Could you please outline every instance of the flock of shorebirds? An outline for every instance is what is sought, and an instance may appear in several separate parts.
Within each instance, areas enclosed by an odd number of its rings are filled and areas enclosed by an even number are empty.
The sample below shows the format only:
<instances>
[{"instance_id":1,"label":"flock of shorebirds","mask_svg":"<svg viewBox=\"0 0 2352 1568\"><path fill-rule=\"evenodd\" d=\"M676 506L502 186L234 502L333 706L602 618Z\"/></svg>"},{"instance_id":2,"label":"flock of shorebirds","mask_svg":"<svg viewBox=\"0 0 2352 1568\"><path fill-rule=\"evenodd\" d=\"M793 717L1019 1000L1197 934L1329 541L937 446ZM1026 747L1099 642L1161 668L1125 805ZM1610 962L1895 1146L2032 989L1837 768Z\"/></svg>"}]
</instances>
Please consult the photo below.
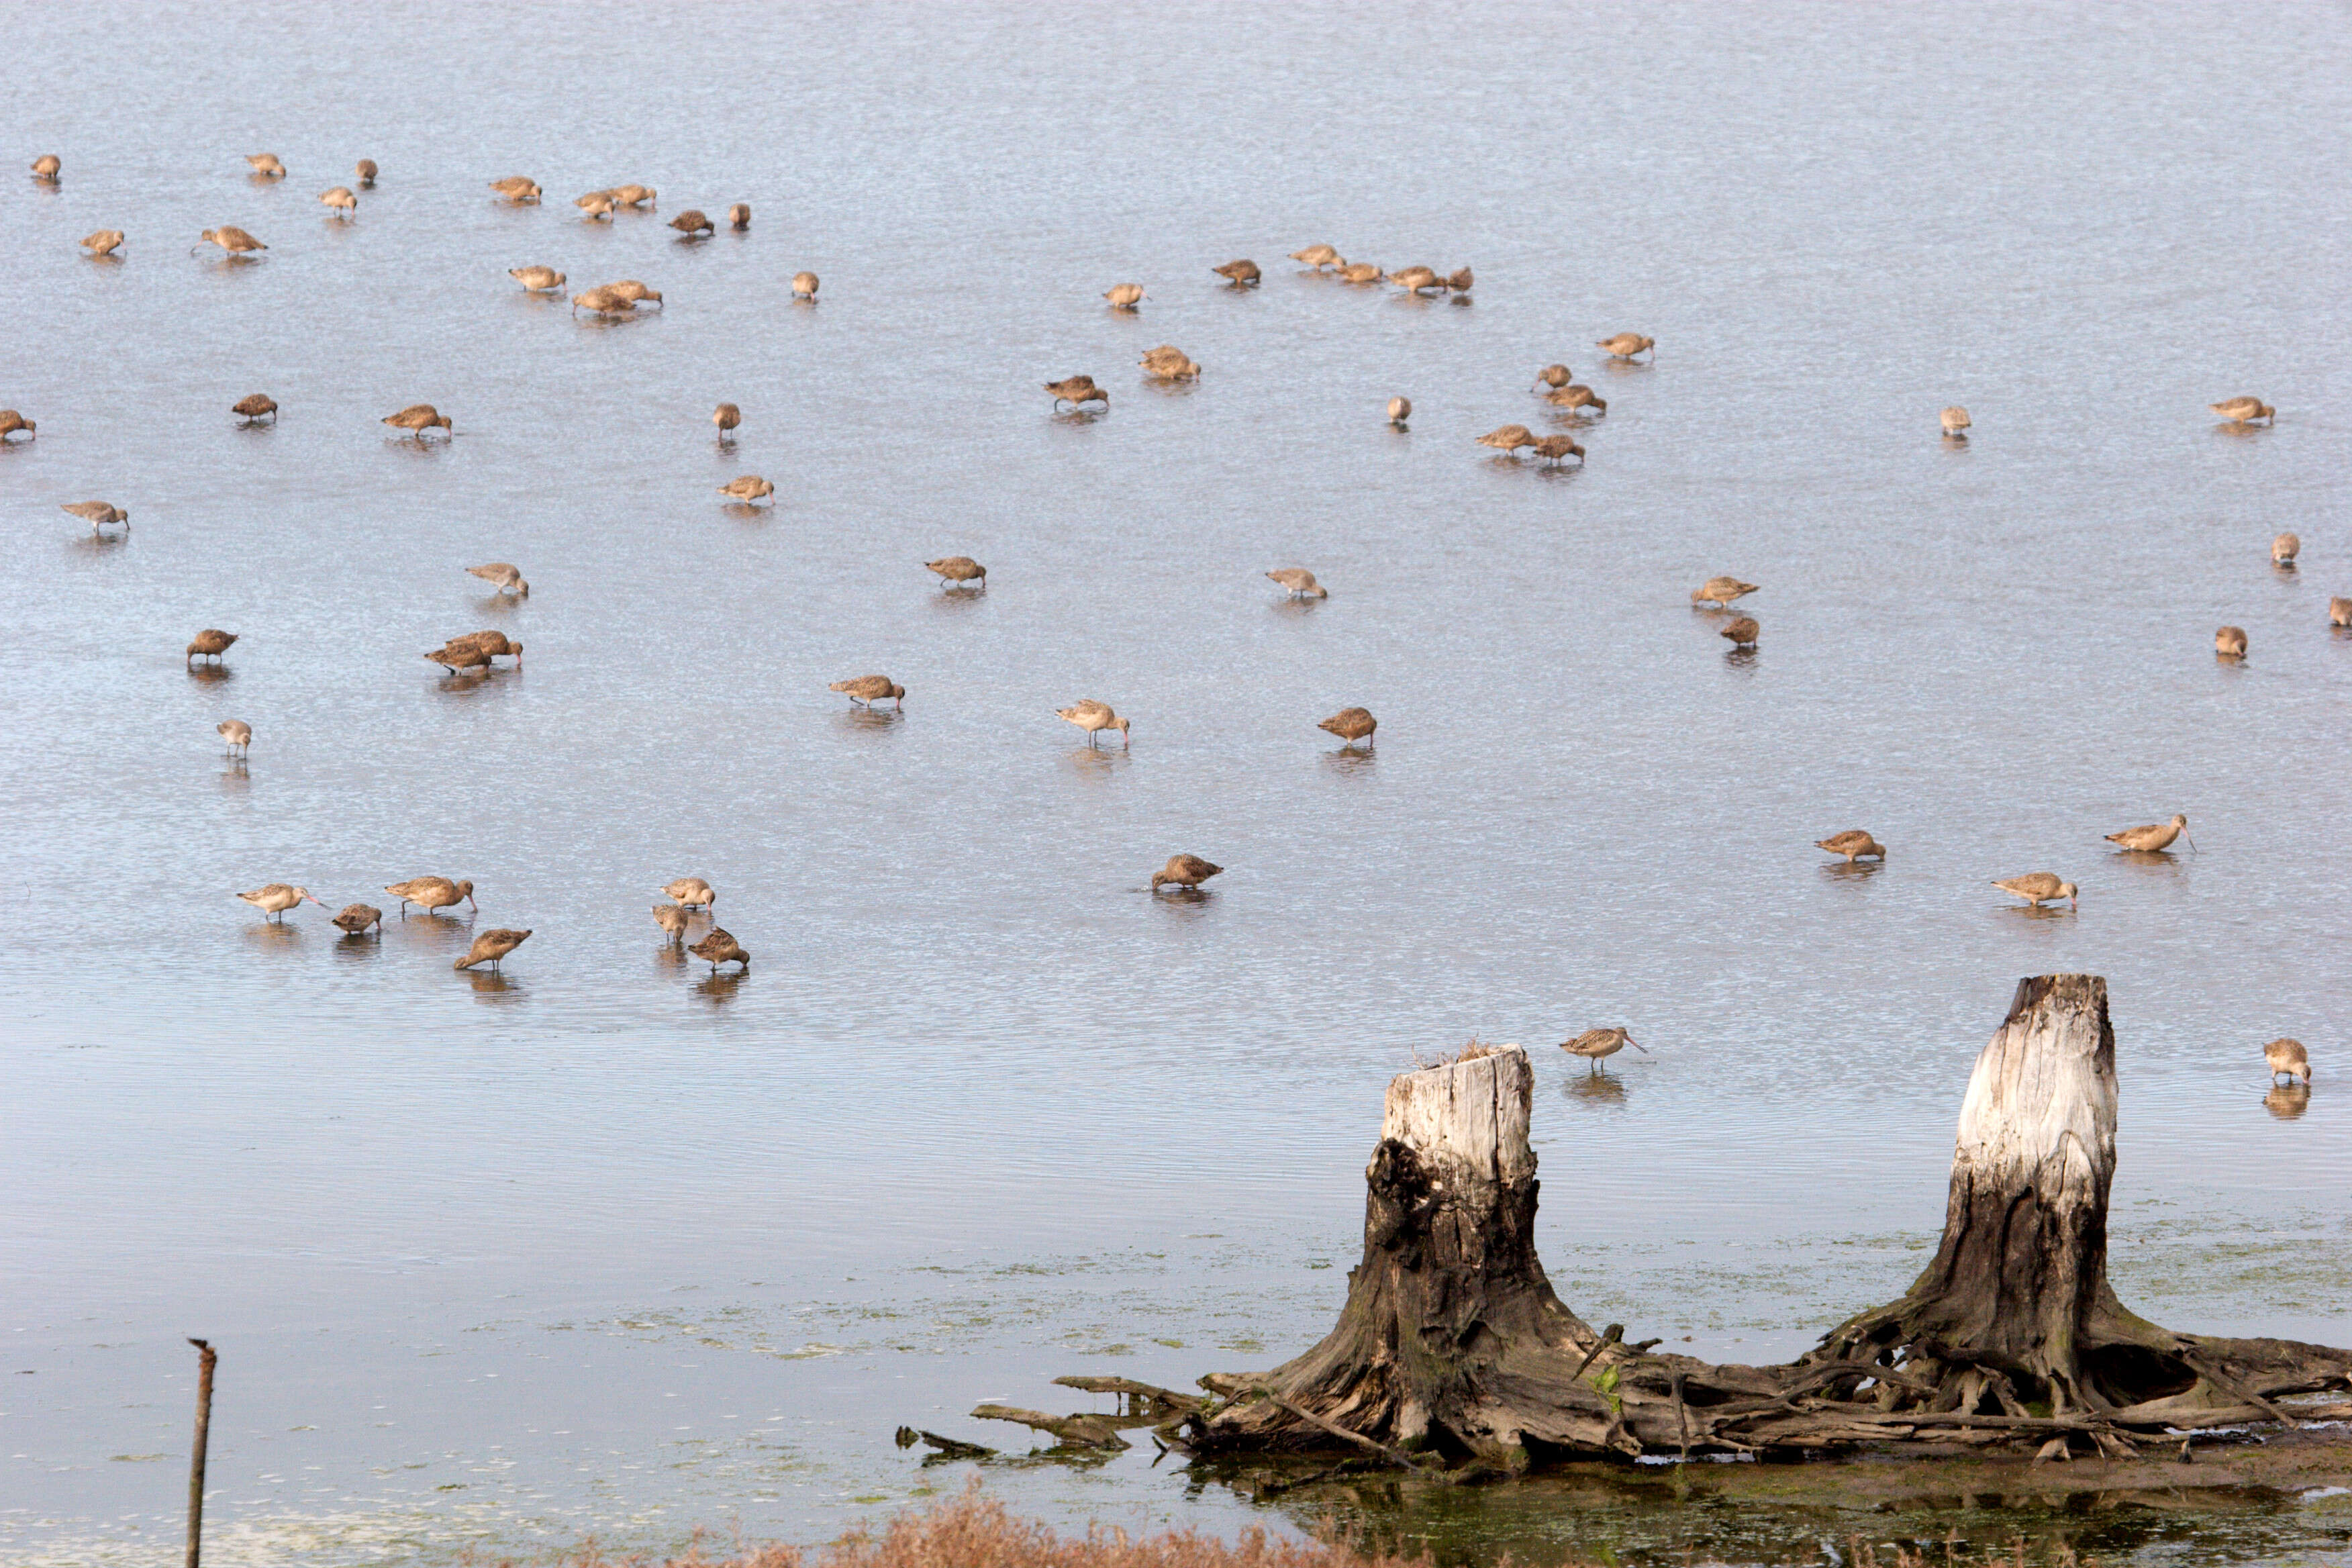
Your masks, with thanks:
<instances>
[{"instance_id":1,"label":"flock of shorebirds","mask_svg":"<svg viewBox=\"0 0 2352 1568\"><path fill-rule=\"evenodd\" d=\"M1291 253L1291 259L1347 284L1466 297L1475 279L1469 267L1443 273L1423 265L1392 270L1347 258L1321 243ZM1719 574L1690 593L1692 607L1723 617L1719 634L1740 651L1754 647L1761 631L1755 618L1732 609L1760 585ZM494 629L458 636L424 656L455 673L490 669L502 657L520 665L522 647ZM1476 443L1515 458L1523 450L1549 464L1585 460L1585 448L1567 431L1540 436L1515 422L1476 437ZM1609 403L1557 362L1538 370L1532 391L1578 423L1607 416ZM670 883L654 918L674 945L684 946L693 915L709 916L717 897L708 882L693 877ZM666 303L660 291L625 279L572 295L573 310L608 320ZM472 883L429 876L387 886L404 916L411 903L429 912L472 901ZM2036 910L2061 900L2079 908L2077 885L2050 871L2036 871L1991 882ZM590 221L610 222L616 210L654 208L657 191L630 183L582 195L573 203ZM2185 815L2105 835L2126 853L2161 856L2188 833ZM1127 745L1130 721L1102 701L1084 698L1056 715L1087 733L1090 746L1114 730ZM455 968L497 967L532 933L502 927L479 933ZM860 706L902 705L907 689L883 674L835 680L829 689ZM1141 355L1144 375L1159 382L1198 381L1202 367L1173 344L1160 344ZM1057 408L1108 407L1109 392L1082 373L1042 384ZM430 404L412 404L382 420L414 440L455 431L452 420ZM1223 868L1190 853L1173 856L1150 884L1196 891ZM949 592L985 592L987 569L968 556L952 555L925 563ZM1634 1042L1623 1027L1588 1030L1560 1047L1594 1065ZM715 926L687 950L711 963L748 969L750 955L730 933ZM1349 707L1318 723L1349 747L1371 744L1378 721L1365 708ZM2241 430L2274 422L2274 408L2255 396L2240 395L2209 405L2227 425ZM1815 843L1852 865L1865 857L1884 862L1887 849L1867 830L1849 829ZM277 883L236 895L274 920L313 897L301 887ZM2300 1043L2282 1038L2264 1048L2274 1076L2309 1084L2309 1060ZM243 227L206 228L199 238L234 258L254 258L269 247ZM1327 599L1329 592L1307 567L1281 567L1265 574L1293 599ZM1613 362L1655 361L1653 338L1622 331L1594 344ZM97 531L130 528L129 513L110 501L89 500L64 504ZM528 597L530 585L513 563L493 563L466 568L509 596ZM533 293L560 293L569 282L564 272L536 264L509 269L520 287ZM220 660L238 636L206 627L186 646L187 661ZM772 500L776 487L760 475L741 475L719 491L744 506ZM352 937L380 930L383 912L369 904L351 904L332 922ZM1211 268L1232 290L1258 288L1264 276L1256 263L1242 258ZM542 188L526 176L509 176L488 183L500 202L537 205ZM1121 281L1102 294L1114 311L1138 312L1148 297L1142 285ZM1946 441L1965 444L1974 425L1967 408L1950 405L1937 416ZM278 418L278 404L257 392L229 410L247 424ZM360 201L352 186L335 185L318 198L341 221L355 217ZM718 226L698 208L667 220L687 240L712 236ZM2244 629L2224 625L2214 637L2217 658L2242 661L2248 647ZM123 231L105 228L80 242L92 258L115 258L126 242ZM37 423L13 409L0 409L0 440L37 435ZM284 180L289 171L274 153L247 157L257 184ZM254 736L250 724L232 719L216 726L231 752L243 755ZM2272 542L2273 565L2293 571L2302 542L2289 531ZM711 418L725 444L743 419L738 404L720 403ZM794 300L814 304L821 284L814 272L799 271L789 283ZM1403 430L1414 413L1410 398L1396 395L1384 405L1387 421ZM34 161L34 178L54 185L62 181L62 162L52 153ZM2330 600L2329 625L2352 629L2352 597ZM736 202L724 215L730 230L749 230L751 206ZM361 191L375 185L378 165L362 158L354 172Z\"/></svg>"}]
</instances>

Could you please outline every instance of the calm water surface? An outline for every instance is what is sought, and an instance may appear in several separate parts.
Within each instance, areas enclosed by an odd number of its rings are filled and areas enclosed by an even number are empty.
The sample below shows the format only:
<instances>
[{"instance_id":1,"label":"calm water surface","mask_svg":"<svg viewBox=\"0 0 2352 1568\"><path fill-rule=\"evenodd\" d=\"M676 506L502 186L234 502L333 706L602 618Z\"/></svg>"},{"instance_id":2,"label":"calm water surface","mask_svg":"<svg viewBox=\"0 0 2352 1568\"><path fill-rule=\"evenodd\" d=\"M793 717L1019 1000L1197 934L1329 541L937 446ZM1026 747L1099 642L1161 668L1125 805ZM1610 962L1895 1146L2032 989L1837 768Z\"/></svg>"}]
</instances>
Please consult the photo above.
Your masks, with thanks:
<instances>
[{"instance_id":1,"label":"calm water surface","mask_svg":"<svg viewBox=\"0 0 2352 1568\"><path fill-rule=\"evenodd\" d=\"M62 187L0 174L0 236L13 284L0 392L41 434L0 454L5 654L0 853L0 1557L37 1564L173 1561L195 1332L223 1347L210 1504L224 1562L360 1565L606 1539L659 1548L700 1524L807 1541L960 1477L890 1447L900 1421L1024 1447L961 1414L981 1398L1053 1405L1052 1375L1092 1369L1173 1383L1294 1354L1337 1312L1387 1078L1474 1035L1538 1048L1544 1258L1570 1305L1717 1358L1777 1358L1906 1283L1936 1226L1964 1075L2022 973L2090 969L2111 980L2124 1100L2114 1272L2127 1300L2174 1326L2352 1342L2347 860L2352 642L2326 631L2327 596L2352 593L2352 312L2346 261L2352 26L2336 7L1486 7L1380 16L1331 5L170 8L89 4L12 19L5 166L58 151ZM996 1491L1055 1521L1286 1522L1144 1453L1097 1468L994 1467ZM231 893L282 879L337 907L426 872L473 879L483 925L532 929L502 980L452 973L467 921L413 918L349 943L312 908L268 927ZM1633 1515L1590 1500L1545 1514L1544 1540L1780 1559L1811 1526ZM2109 1555L2344 1556L2342 1515L2295 1503L2102 1543ZM1560 359L1610 400L1581 472L1499 459L1470 437L1508 420L1551 427L1531 373ZM664 952L647 906L682 874L707 875L754 964L740 981ZM1317 240L1381 264L1477 268L1470 302L1343 287L1279 258ZM665 311L599 327L504 276L527 263L663 289ZM1500 1494L1386 1524L1469 1557L1525 1537L1523 1506ZM1759 582L1760 649L1735 657L1685 595L1716 572ZM526 668L460 684L417 653L485 625L528 645ZM2302 1115L2266 1108L2259 1044L2288 1034L2321 1064ZM1090 695L1133 718L1132 752L1092 752L1051 710ZM2082 884L2080 912L2024 913L1985 884L2045 868ZM1551 1042L1612 1021L1651 1047L1588 1079ZM2100 835L2179 810L2199 852L2120 858ZM1229 867L1201 899L1150 898L1148 873L1179 849ZM630 179L660 188L659 212L584 223L569 197ZM827 682L880 669L909 689L904 716L851 713ZM1056 418L1037 384L1086 370L1112 391L1107 416ZM1861 825L1893 847L1883 868L1824 866L1810 840ZM1313 721L1359 702L1381 719L1376 754L1345 754ZM665 217L740 200L751 231L680 244ZM396 440L377 419L418 400L454 416L446 446ZM1130 367L1164 341L1206 367L1196 387L1153 389ZM131 510L129 539L95 544L58 505L100 496ZM257 264L187 254L199 229L233 222L270 244ZM383 173L347 226L314 200L365 155ZM950 552L987 563L986 595L946 596L920 563ZM2248 391L2279 406L2275 429L2228 432L2204 405ZM216 679L173 661L199 626L242 634ZM1629 328L1658 339L1654 365L1597 363L1591 342ZM461 568L516 561L535 592L501 605ZM778 483L772 510L732 510L713 489L746 471ZM1288 605L1260 573L1316 569L1329 601ZM264 389L285 408L275 428L236 429L227 405ZM538 178L544 206L494 205L488 179ZM249 766L220 755L223 717L254 724ZM1268 276L1237 294L1208 268L1245 254ZM2210 652L2225 620L2252 636L2242 668ZM707 423L722 398L746 412L731 451ZM1934 412L1957 401L1976 438L1941 443ZM130 233L118 261L76 248L97 227ZM292 177L257 185L241 154L268 149ZM1098 299L1129 279L1150 290L1133 319Z\"/></svg>"}]
</instances>

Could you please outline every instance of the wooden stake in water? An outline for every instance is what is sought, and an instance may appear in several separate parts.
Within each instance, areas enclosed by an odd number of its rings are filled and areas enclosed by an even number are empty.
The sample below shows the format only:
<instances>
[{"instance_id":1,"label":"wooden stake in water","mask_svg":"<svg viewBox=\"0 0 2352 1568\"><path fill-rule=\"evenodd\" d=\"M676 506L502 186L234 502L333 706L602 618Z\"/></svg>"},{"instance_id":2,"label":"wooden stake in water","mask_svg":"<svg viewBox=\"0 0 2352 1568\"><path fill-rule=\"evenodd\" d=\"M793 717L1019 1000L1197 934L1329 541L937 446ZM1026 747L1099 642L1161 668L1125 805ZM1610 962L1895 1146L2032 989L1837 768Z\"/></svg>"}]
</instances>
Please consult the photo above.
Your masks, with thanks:
<instances>
[{"instance_id":1,"label":"wooden stake in water","mask_svg":"<svg viewBox=\"0 0 2352 1568\"><path fill-rule=\"evenodd\" d=\"M187 1538L184 1568L199 1568L203 1508L209 1419L216 1352L205 1340L191 1337L189 1342L200 1350L199 1383L189 1485Z\"/></svg>"}]
</instances>

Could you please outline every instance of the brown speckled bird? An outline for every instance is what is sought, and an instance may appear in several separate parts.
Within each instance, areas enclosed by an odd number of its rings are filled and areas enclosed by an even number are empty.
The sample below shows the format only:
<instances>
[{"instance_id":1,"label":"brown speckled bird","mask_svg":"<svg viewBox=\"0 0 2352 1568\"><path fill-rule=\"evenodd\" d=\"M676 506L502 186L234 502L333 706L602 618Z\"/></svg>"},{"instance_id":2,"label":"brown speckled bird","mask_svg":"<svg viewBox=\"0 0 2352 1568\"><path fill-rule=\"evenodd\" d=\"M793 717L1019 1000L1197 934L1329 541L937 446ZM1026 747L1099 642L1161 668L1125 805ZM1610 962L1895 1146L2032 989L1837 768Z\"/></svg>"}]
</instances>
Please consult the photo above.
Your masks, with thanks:
<instances>
[{"instance_id":1,"label":"brown speckled bird","mask_svg":"<svg viewBox=\"0 0 2352 1568\"><path fill-rule=\"evenodd\" d=\"M1185 853L1171 857L1161 870L1154 872L1150 879L1150 889L1155 894L1163 884L1196 890L1202 882L1221 873L1223 868L1196 855Z\"/></svg>"},{"instance_id":2,"label":"brown speckled bird","mask_svg":"<svg viewBox=\"0 0 2352 1568\"><path fill-rule=\"evenodd\" d=\"M477 934L466 955L454 962L453 968L461 971L487 963L495 973L499 971L501 961L530 937L532 931L495 928Z\"/></svg>"}]
</instances>

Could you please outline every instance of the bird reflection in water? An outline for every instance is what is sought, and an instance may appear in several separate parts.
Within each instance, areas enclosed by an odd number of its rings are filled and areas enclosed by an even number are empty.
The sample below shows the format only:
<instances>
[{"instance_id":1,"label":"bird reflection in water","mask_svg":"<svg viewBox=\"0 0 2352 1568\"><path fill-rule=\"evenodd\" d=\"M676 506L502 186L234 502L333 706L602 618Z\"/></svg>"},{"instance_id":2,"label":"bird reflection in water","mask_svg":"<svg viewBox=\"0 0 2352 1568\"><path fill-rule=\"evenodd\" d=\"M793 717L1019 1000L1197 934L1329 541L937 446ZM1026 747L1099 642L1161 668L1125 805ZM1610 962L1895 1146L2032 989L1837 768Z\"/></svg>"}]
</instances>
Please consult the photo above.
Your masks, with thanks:
<instances>
[{"instance_id":1,"label":"bird reflection in water","mask_svg":"<svg viewBox=\"0 0 2352 1568\"><path fill-rule=\"evenodd\" d=\"M382 933L380 927L371 932L340 934L332 945L332 951L340 962L373 961L382 950Z\"/></svg>"},{"instance_id":2,"label":"bird reflection in water","mask_svg":"<svg viewBox=\"0 0 2352 1568\"><path fill-rule=\"evenodd\" d=\"M1832 861L1822 864L1819 868L1824 878L1833 880L1862 880L1879 875L1885 868L1884 861Z\"/></svg>"},{"instance_id":3,"label":"bird reflection in water","mask_svg":"<svg viewBox=\"0 0 2352 1568\"><path fill-rule=\"evenodd\" d=\"M1322 752L1321 763L1326 770L1338 776L1369 776L1377 764L1378 755L1376 750L1342 745Z\"/></svg>"},{"instance_id":4,"label":"bird reflection in water","mask_svg":"<svg viewBox=\"0 0 2352 1568\"><path fill-rule=\"evenodd\" d=\"M2310 1086L2300 1084L2274 1085L2264 1096L2263 1104L2271 1116L2281 1121L2291 1121L2302 1117L2308 1109L2311 1093Z\"/></svg>"},{"instance_id":5,"label":"bird reflection in water","mask_svg":"<svg viewBox=\"0 0 2352 1568\"><path fill-rule=\"evenodd\" d=\"M1622 1107L1628 1092L1623 1079L1618 1076L1600 1073L1590 1073L1585 1075L1570 1075L1563 1085L1563 1094L1568 1098L1590 1104L1612 1107Z\"/></svg>"},{"instance_id":6,"label":"bird reflection in water","mask_svg":"<svg viewBox=\"0 0 2352 1568\"><path fill-rule=\"evenodd\" d=\"M288 950L299 946L303 939L301 927L297 924L281 921L263 921L246 928L245 933L247 941L264 948Z\"/></svg>"},{"instance_id":7,"label":"bird reflection in water","mask_svg":"<svg viewBox=\"0 0 2352 1568\"><path fill-rule=\"evenodd\" d=\"M896 729L905 718L903 710L898 708L884 709L860 705L836 712L834 721L836 729L845 733L883 732Z\"/></svg>"},{"instance_id":8,"label":"bird reflection in water","mask_svg":"<svg viewBox=\"0 0 2352 1568\"><path fill-rule=\"evenodd\" d=\"M1104 748L1079 746L1071 749L1066 754L1067 763L1083 776L1097 779L1108 779L1128 767L1130 762L1129 753L1123 748Z\"/></svg>"},{"instance_id":9,"label":"bird reflection in water","mask_svg":"<svg viewBox=\"0 0 2352 1568\"><path fill-rule=\"evenodd\" d=\"M654 965L656 973L666 975L675 974L688 967L689 956L682 946L670 942L665 942L655 950Z\"/></svg>"},{"instance_id":10,"label":"bird reflection in water","mask_svg":"<svg viewBox=\"0 0 2352 1568\"><path fill-rule=\"evenodd\" d=\"M494 673L487 668L479 670L451 670L436 683L436 689L444 693L461 694L470 693L490 683ZM498 673L504 674L516 673L510 670Z\"/></svg>"},{"instance_id":11,"label":"bird reflection in water","mask_svg":"<svg viewBox=\"0 0 2352 1568\"><path fill-rule=\"evenodd\" d=\"M725 973L714 973L697 982L692 988L696 995L715 1006L722 1005L733 1000L738 990L748 977L748 971Z\"/></svg>"},{"instance_id":12,"label":"bird reflection in water","mask_svg":"<svg viewBox=\"0 0 2352 1568\"><path fill-rule=\"evenodd\" d=\"M1752 673L1758 662L1759 655L1756 646L1750 645L1736 646L1724 655L1724 662L1727 668L1745 673Z\"/></svg>"},{"instance_id":13,"label":"bird reflection in water","mask_svg":"<svg viewBox=\"0 0 2352 1568\"><path fill-rule=\"evenodd\" d=\"M193 664L186 665L186 672L190 679L202 683L225 683L236 678L234 670L223 664Z\"/></svg>"},{"instance_id":14,"label":"bird reflection in water","mask_svg":"<svg viewBox=\"0 0 2352 1568\"><path fill-rule=\"evenodd\" d=\"M500 1004L520 999L524 993L520 984L495 971L473 970L466 973L476 1000L489 1004Z\"/></svg>"}]
</instances>

